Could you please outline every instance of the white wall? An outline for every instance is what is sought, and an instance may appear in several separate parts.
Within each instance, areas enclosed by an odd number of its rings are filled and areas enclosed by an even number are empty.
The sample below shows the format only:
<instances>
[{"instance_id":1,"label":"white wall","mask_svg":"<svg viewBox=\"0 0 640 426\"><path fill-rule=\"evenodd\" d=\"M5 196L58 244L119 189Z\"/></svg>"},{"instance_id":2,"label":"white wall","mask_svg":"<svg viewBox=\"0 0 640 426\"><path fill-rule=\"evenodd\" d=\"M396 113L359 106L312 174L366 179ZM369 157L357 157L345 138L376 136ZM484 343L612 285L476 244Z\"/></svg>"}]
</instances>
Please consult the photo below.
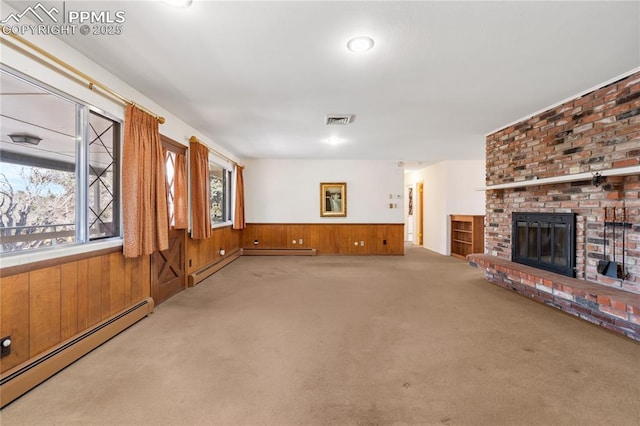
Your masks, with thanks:
<instances>
[{"instance_id":1,"label":"white wall","mask_svg":"<svg viewBox=\"0 0 640 426\"><path fill-rule=\"evenodd\" d=\"M305 160L261 159L245 161L245 209L247 223L403 223L404 189L404 169L394 161L346 160ZM320 218L320 182L347 182L347 218ZM397 204L397 208L389 209L389 202ZM390 194L394 197L391 201Z\"/></svg>"},{"instance_id":2,"label":"white wall","mask_svg":"<svg viewBox=\"0 0 640 426\"><path fill-rule=\"evenodd\" d=\"M476 190L484 185L485 175L485 159L481 160L449 161L441 162L425 168L416 172L406 174L406 185L410 185L420 182L424 182L424 201L423 246L444 255L450 255L449 214L485 215L485 192ZM418 203L416 199L415 203L416 207Z\"/></svg>"}]
</instances>

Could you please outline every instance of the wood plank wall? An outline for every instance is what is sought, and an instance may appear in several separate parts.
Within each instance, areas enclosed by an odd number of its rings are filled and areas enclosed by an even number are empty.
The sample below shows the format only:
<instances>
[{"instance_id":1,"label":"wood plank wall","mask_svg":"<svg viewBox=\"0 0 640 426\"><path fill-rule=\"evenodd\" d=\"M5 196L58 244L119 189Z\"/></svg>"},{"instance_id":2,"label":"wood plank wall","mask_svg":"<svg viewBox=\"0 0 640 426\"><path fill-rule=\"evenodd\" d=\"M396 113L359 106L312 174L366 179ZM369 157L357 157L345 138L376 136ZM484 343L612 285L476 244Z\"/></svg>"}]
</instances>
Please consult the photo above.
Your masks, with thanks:
<instances>
[{"instance_id":1,"label":"wood plank wall","mask_svg":"<svg viewBox=\"0 0 640 426\"><path fill-rule=\"evenodd\" d=\"M12 336L12 353L0 361L0 372L4 372L30 359L112 315L150 296L150 256L133 259L125 259L119 247L95 253L51 260L34 264L0 270L0 337ZM227 255L242 247L255 248L316 248L320 254L379 255L403 255L403 224L249 224L243 232L228 227L215 229L211 238L204 240L187 239L187 275L220 259L219 248L224 248ZM364 247L358 244L364 240ZM256 247L254 240L260 241Z\"/></svg>"},{"instance_id":2,"label":"wood plank wall","mask_svg":"<svg viewBox=\"0 0 640 426\"><path fill-rule=\"evenodd\" d=\"M219 253L221 248L225 250L227 256L240 248L242 231L240 230L233 230L231 226L215 228L211 237L207 239L195 240L187 237L186 255L187 263L186 270L188 275L223 258Z\"/></svg>"},{"instance_id":3,"label":"wood plank wall","mask_svg":"<svg viewBox=\"0 0 640 426\"><path fill-rule=\"evenodd\" d=\"M242 248L263 248L268 249L281 248L315 248L320 255L404 255L404 224L273 224L249 223L242 235ZM364 246L359 245L364 241ZM258 244L253 243L257 240Z\"/></svg>"},{"instance_id":4,"label":"wood plank wall","mask_svg":"<svg viewBox=\"0 0 640 426\"><path fill-rule=\"evenodd\" d=\"M74 256L31 266L32 270L22 271L12 268L3 269L0 281L0 337L12 336L12 353L1 360L0 372L4 372L22 363L101 321L137 303L150 295L150 256L144 256L134 259L126 259L119 248L91 256Z\"/></svg>"}]
</instances>

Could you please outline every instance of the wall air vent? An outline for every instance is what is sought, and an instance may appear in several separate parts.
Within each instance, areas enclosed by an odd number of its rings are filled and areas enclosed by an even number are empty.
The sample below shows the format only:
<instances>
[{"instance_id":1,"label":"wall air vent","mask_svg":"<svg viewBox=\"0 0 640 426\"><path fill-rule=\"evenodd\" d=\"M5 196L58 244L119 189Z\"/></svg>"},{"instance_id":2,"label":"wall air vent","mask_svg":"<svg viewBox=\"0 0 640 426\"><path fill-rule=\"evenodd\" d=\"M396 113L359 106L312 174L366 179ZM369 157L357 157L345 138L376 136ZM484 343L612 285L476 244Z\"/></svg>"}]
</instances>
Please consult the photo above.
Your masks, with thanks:
<instances>
[{"instance_id":1,"label":"wall air vent","mask_svg":"<svg viewBox=\"0 0 640 426\"><path fill-rule=\"evenodd\" d=\"M325 124L328 125L346 125L350 123L353 119L353 115L327 115L325 120Z\"/></svg>"}]
</instances>

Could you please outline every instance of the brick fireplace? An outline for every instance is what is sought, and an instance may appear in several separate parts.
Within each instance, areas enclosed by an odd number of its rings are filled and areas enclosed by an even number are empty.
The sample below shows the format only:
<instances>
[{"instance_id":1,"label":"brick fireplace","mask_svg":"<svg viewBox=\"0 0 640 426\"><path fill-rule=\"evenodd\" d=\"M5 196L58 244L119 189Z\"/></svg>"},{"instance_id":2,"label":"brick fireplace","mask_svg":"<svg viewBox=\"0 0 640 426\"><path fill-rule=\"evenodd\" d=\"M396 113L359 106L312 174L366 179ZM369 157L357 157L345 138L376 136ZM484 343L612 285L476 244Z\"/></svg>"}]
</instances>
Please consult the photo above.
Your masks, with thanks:
<instances>
[{"instance_id":1,"label":"brick fireplace","mask_svg":"<svg viewBox=\"0 0 640 426\"><path fill-rule=\"evenodd\" d=\"M512 261L512 214L520 212L571 213L575 215L575 283L581 282L589 286L591 293L598 289L617 291L627 303L616 318L637 325L634 338L640 339L640 310L640 286L640 70L493 133L486 137L486 175L485 264L493 258L506 269L504 261ZM625 278L619 278L598 274L598 261L605 259L605 221L604 212L606 207L626 210L626 221L631 224L625 231ZM612 229L607 228L607 247L609 258L615 252L620 263L622 254L622 228L615 228L616 242L614 247ZM504 281L487 272L487 278L493 282ZM527 270L528 277L535 281L536 275ZM593 178L596 174L601 175L600 181Z\"/></svg>"}]
</instances>

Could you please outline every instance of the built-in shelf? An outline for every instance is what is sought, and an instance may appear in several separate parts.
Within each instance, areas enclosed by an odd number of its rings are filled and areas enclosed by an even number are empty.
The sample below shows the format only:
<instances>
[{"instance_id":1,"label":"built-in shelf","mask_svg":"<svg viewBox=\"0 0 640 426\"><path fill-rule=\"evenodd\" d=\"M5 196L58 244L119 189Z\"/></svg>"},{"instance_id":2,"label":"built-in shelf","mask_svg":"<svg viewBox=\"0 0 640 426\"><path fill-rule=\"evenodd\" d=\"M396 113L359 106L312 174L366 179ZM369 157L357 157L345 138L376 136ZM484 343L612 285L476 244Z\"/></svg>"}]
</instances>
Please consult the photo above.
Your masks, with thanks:
<instances>
[{"instance_id":1,"label":"built-in shelf","mask_svg":"<svg viewBox=\"0 0 640 426\"><path fill-rule=\"evenodd\" d=\"M598 173L603 177L610 176L619 176L639 174L640 172L640 166L628 167L620 168L598 171L573 174L537 179L531 179L515 182L511 182L502 184L492 185L476 189L480 191L515 188L531 186L545 185L559 183L563 183L590 180Z\"/></svg>"},{"instance_id":2,"label":"built-in shelf","mask_svg":"<svg viewBox=\"0 0 640 426\"><path fill-rule=\"evenodd\" d=\"M452 242L460 243L465 244L471 245L472 243L469 241L454 239L452 239Z\"/></svg>"},{"instance_id":3,"label":"built-in shelf","mask_svg":"<svg viewBox=\"0 0 640 426\"><path fill-rule=\"evenodd\" d=\"M478 215L450 215L451 235L451 256L464 259L468 254L477 253L483 253L484 247L484 216Z\"/></svg>"}]
</instances>

